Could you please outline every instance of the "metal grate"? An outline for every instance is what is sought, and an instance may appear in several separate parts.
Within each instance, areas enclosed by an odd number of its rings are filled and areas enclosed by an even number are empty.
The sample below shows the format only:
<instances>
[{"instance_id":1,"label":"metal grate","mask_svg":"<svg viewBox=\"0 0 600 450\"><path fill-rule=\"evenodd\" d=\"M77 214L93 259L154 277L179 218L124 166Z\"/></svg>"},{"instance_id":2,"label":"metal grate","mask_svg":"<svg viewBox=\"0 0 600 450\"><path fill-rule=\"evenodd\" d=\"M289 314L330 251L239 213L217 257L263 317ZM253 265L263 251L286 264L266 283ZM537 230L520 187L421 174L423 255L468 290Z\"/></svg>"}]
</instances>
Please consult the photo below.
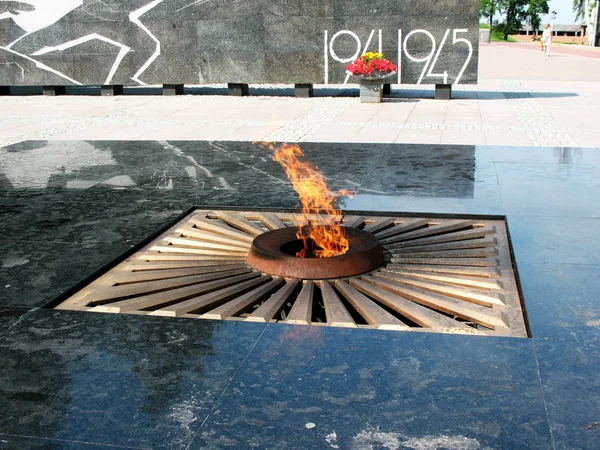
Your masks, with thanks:
<instances>
[{"instance_id":1,"label":"metal grate","mask_svg":"<svg viewBox=\"0 0 600 450\"><path fill-rule=\"evenodd\" d=\"M527 337L510 255L504 221L398 217L343 216L343 226L361 228L377 236L385 252L385 264L372 272L342 279L317 280L286 279L255 271L245 263L253 238L267 231L298 224L297 217L289 213L210 211L197 210L138 252L60 304L56 309L64 309L210 319L219 319L418 331Z\"/></svg>"}]
</instances>

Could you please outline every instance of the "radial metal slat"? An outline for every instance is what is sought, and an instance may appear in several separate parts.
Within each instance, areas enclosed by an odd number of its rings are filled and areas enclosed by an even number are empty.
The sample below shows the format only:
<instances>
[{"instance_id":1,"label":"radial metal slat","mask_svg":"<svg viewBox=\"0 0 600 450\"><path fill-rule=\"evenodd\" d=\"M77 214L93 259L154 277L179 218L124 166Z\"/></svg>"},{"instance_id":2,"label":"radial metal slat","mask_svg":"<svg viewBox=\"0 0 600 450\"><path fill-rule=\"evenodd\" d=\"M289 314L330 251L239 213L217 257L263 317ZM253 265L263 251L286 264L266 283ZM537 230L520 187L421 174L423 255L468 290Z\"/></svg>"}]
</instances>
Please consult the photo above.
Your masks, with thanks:
<instances>
[{"instance_id":1,"label":"radial metal slat","mask_svg":"<svg viewBox=\"0 0 600 450\"><path fill-rule=\"evenodd\" d=\"M376 233L387 228L394 226L396 219L395 217L385 217L383 218L379 218L373 223L364 228L364 232L365 231L372 233Z\"/></svg>"},{"instance_id":2,"label":"radial metal slat","mask_svg":"<svg viewBox=\"0 0 600 450\"><path fill-rule=\"evenodd\" d=\"M381 231L374 234L380 239L380 240L412 231L413 230L427 226L431 219L414 219L406 222Z\"/></svg>"},{"instance_id":3,"label":"radial metal slat","mask_svg":"<svg viewBox=\"0 0 600 450\"><path fill-rule=\"evenodd\" d=\"M323 301L325 310L327 323L332 326L355 328L356 324L352 317L341 301L328 281L323 281L320 286Z\"/></svg>"},{"instance_id":4,"label":"radial metal slat","mask_svg":"<svg viewBox=\"0 0 600 450\"><path fill-rule=\"evenodd\" d=\"M196 284L166 291L136 297L124 300L120 300L109 303L108 306L118 312L155 309L166 306L173 303L181 301L217 290L221 288L245 281L259 276L259 274L248 270L244 273L237 275L231 275L225 277L200 284Z\"/></svg>"},{"instance_id":5,"label":"radial metal slat","mask_svg":"<svg viewBox=\"0 0 600 450\"><path fill-rule=\"evenodd\" d=\"M335 280L335 287L366 321L370 325L379 329L398 330L405 330L409 329L408 325L388 312L377 304L344 281L340 280Z\"/></svg>"},{"instance_id":6,"label":"radial metal slat","mask_svg":"<svg viewBox=\"0 0 600 450\"><path fill-rule=\"evenodd\" d=\"M263 275L241 283L237 283L233 285L207 294L165 307L153 311L150 315L170 316L175 317L190 313L203 313L246 292L254 287L268 282L272 278L268 275Z\"/></svg>"},{"instance_id":7,"label":"radial metal slat","mask_svg":"<svg viewBox=\"0 0 600 450\"><path fill-rule=\"evenodd\" d=\"M499 270L495 267L475 267L463 266L427 265L425 264L421 265L399 264L388 264L385 268L403 270L408 272L413 271L424 271L434 273L442 273L462 275L483 278L496 278L501 275Z\"/></svg>"},{"instance_id":8,"label":"radial metal slat","mask_svg":"<svg viewBox=\"0 0 600 450\"><path fill-rule=\"evenodd\" d=\"M392 255L408 258L442 258L440 259L449 258L488 258L498 256L494 248L474 248L476 249L453 250L442 250L435 252L430 251L424 252L403 252L391 250Z\"/></svg>"},{"instance_id":9,"label":"radial metal slat","mask_svg":"<svg viewBox=\"0 0 600 450\"><path fill-rule=\"evenodd\" d=\"M222 250L206 248L194 248L171 245L156 245L150 249L162 253L188 254L191 255L200 255L207 256L205 255L226 256L244 256L248 253L243 251Z\"/></svg>"},{"instance_id":10,"label":"radial metal slat","mask_svg":"<svg viewBox=\"0 0 600 450\"><path fill-rule=\"evenodd\" d=\"M187 254L166 253L150 252L150 251L143 254L139 259L146 262L169 262L173 261L177 262L181 262L185 261L190 262L192 261L197 262L218 262L245 261L248 256L227 255Z\"/></svg>"},{"instance_id":11,"label":"radial metal slat","mask_svg":"<svg viewBox=\"0 0 600 450\"><path fill-rule=\"evenodd\" d=\"M494 305L505 306L504 302L499 298L499 294L471 289L464 288L457 286L449 286L445 284L431 281L419 280L390 273L380 273L372 274L374 276L424 289L433 292L453 297L462 300L490 307Z\"/></svg>"},{"instance_id":12,"label":"radial metal slat","mask_svg":"<svg viewBox=\"0 0 600 450\"><path fill-rule=\"evenodd\" d=\"M210 243L227 244L246 249L246 250L250 248L251 243L229 238L221 234L217 234L210 232L193 228L189 226L183 226L176 229L174 234L179 233L185 237L204 242Z\"/></svg>"},{"instance_id":13,"label":"radial metal slat","mask_svg":"<svg viewBox=\"0 0 600 450\"><path fill-rule=\"evenodd\" d=\"M374 285L390 292L395 293L414 302L445 313L454 315L491 329L503 328L504 329L508 328L505 315L493 309L468 303L463 301L403 285L395 282L371 277L363 277L363 280Z\"/></svg>"},{"instance_id":14,"label":"radial metal slat","mask_svg":"<svg viewBox=\"0 0 600 450\"><path fill-rule=\"evenodd\" d=\"M197 215L189 220L189 223L200 229L222 235L245 242L251 243L254 237L254 236L238 230L212 219L208 219L199 215Z\"/></svg>"},{"instance_id":15,"label":"radial metal slat","mask_svg":"<svg viewBox=\"0 0 600 450\"><path fill-rule=\"evenodd\" d=\"M365 217L361 216L348 216L344 218L344 223L342 224L346 227L353 228L359 228L365 224Z\"/></svg>"},{"instance_id":16,"label":"radial metal slat","mask_svg":"<svg viewBox=\"0 0 600 450\"><path fill-rule=\"evenodd\" d=\"M464 241L481 238L491 234L495 234L496 230L494 226L485 225L485 226L441 235L410 240L410 241L394 243L393 248L420 246L418 245L434 244L457 241Z\"/></svg>"},{"instance_id":17,"label":"radial metal slat","mask_svg":"<svg viewBox=\"0 0 600 450\"><path fill-rule=\"evenodd\" d=\"M133 272L157 271L164 270L173 269L214 268L239 265L243 262L239 260L231 261L224 260L218 261L175 261L151 262L135 260L134 262L127 267L127 269Z\"/></svg>"},{"instance_id":18,"label":"radial metal slat","mask_svg":"<svg viewBox=\"0 0 600 450\"><path fill-rule=\"evenodd\" d=\"M218 215L219 219L226 223L247 233L253 236L257 236L265 232L260 228L256 225L251 222L240 214L233 212L219 212Z\"/></svg>"},{"instance_id":19,"label":"radial metal slat","mask_svg":"<svg viewBox=\"0 0 600 450\"><path fill-rule=\"evenodd\" d=\"M273 319L278 312L282 309L286 302L290 301L294 292L300 281L295 279L287 282L279 291L274 294L245 319L248 321L263 322L268 322Z\"/></svg>"},{"instance_id":20,"label":"radial metal slat","mask_svg":"<svg viewBox=\"0 0 600 450\"><path fill-rule=\"evenodd\" d=\"M276 214L272 213L259 213L258 216L259 220L270 230L274 230L287 227L279 218Z\"/></svg>"},{"instance_id":21,"label":"radial metal slat","mask_svg":"<svg viewBox=\"0 0 600 450\"><path fill-rule=\"evenodd\" d=\"M105 302L122 299L130 297L161 292L171 289L179 288L240 274L251 271L247 268L239 269L233 269L228 268L218 272L187 277L179 279L163 280L153 280L140 283L115 286L115 282L112 276L103 279L104 282L108 281L113 282L104 289L98 289L86 298L89 306L91 304L96 305Z\"/></svg>"},{"instance_id":22,"label":"radial metal slat","mask_svg":"<svg viewBox=\"0 0 600 450\"><path fill-rule=\"evenodd\" d=\"M478 222L474 220L466 220L468 221L459 220L457 221L447 222L437 225L417 230L389 238L380 240L383 243L390 243L406 241L413 239L439 234L446 233L468 227L470 227Z\"/></svg>"},{"instance_id":23,"label":"radial metal slat","mask_svg":"<svg viewBox=\"0 0 600 450\"><path fill-rule=\"evenodd\" d=\"M292 324L302 324L307 325L311 324L312 310L314 296L315 284L311 281L306 281L285 322Z\"/></svg>"},{"instance_id":24,"label":"radial metal slat","mask_svg":"<svg viewBox=\"0 0 600 450\"><path fill-rule=\"evenodd\" d=\"M500 290L502 289L497 280L498 279L485 279L456 275L446 275L436 274L429 272L425 272L407 271L399 269L388 268L381 269L381 273L391 273L404 276L441 282L480 289L496 290Z\"/></svg>"},{"instance_id":25,"label":"radial metal slat","mask_svg":"<svg viewBox=\"0 0 600 450\"><path fill-rule=\"evenodd\" d=\"M222 305L203 314L202 318L217 319L225 319L235 315L241 312L246 308L262 299L280 286L280 285L286 281L282 278L276 278L270 282L240 296Z\"/></svg>"},{"instance_id":26,"label":"radial metal slat","mask_svg":"<svg viewBox=\"0 0 600 450\"><path fill-rule=\"evenodd\" d=\"M130 266L124 271L115 272L114 279L116 285L120 285L150 281L166 280L173 278L180 278L218 272L222 272L224 268L233 270L238 269L247 269L247 266L238 264L234 266L215 266L191 268L182 268L146 271L132 271Z\"/></svg>"},{"instance_id":27,"label":"radial metal slat","mask_svg":"<svg viewBox=\"0 0 600 450\"><path fill-rule=\"evenodd\" d=\"M214 242L206 241L201 241L193 239L185 238L177 238L167 237L163 241L173 246L178 247L180 246L198 248L207 249L224 250L228 251L237 252L243 254L247 253L250 247L245 245L234 245Z\"/></svg>"},{"instance_id":28,"label":"radial metal slat","mask_svg":"<svg viewBox=\"0 0 600 450\"><path fill-rule=\"evenodd\" d=\"M359 279L351 279L350 284L358 290L369 297L373 298L407 318L413 322L423 327L447 331L453 329L460 331L466 331L471 330L476 333L476 330L462 323L435 312L400 296L391 293Z\"/></svg>"},{"instance_id":29,"label":"radial metal slat","mask_svg":"<svg viewBox=\"0 0 600 450\"><path fill-rule=\"evenodd\" d=\"M394 255L391 259L391 263L396 264L432 265L464 266L487 267L494 267L499 265L497 258L434 258L412 257L406 257L398 255Z\"/></svg>"},{"instance_id":30,"label":"radial metal slat","mask_svg":"<svg viewBox=\"0 0 600 450\"><path fill-rule=\"evenodd\" d=\"M424 252L439 251L458 250L471 249L495 247L497 243L493 237L489 236L483 238L457 241L434 244L426 244L407 247L406 246L398 247L394 244L386 245L387 249L396 253L403 253Z\"/></svg>"}]
</instances>

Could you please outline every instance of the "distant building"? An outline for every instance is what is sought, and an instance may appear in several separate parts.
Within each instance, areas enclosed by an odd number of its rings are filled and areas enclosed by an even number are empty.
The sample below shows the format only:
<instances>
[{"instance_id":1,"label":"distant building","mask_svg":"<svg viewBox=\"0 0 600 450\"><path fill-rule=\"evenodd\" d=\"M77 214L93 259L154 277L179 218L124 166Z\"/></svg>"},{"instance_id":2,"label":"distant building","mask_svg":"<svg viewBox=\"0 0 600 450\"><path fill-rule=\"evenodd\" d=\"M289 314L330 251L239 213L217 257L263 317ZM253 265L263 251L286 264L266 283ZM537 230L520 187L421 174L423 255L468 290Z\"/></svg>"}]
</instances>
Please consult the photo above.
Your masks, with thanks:
<instances>
[{"instance_id":1,"label":"distant building","mask_svg":"<svg viewBox=\"0 0 600 450\"><path fill-rule=\"evenodd\" d=\"M572 25L556 24L552 27L553 33L553 42L558 42L578 44L587 45L586 24L574 24ZM544 22L537 31L537 32L532 29L531 25L527 24L522 27L519 33L511 36L513 38L519 41L525 42L539 39L546 24Z\"/></svg>"}]
</instances>

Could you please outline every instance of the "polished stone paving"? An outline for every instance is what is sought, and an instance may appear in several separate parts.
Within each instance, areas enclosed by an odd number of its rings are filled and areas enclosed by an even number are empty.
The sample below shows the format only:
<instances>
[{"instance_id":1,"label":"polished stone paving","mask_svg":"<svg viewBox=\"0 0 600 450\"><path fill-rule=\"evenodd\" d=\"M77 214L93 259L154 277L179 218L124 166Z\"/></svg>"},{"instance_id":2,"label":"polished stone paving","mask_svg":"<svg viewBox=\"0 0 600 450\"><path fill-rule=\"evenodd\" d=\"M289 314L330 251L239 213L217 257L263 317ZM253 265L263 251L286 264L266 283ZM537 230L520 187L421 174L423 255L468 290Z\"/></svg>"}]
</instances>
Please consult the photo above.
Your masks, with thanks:
<instances>
[{"instance_id":1,"label":"polished stone paving","mask_svg":"<svg viewBox=\"0 0 600 450\"><path fill-rule=\"evenodd\" d=\"M302 143L307 158L321 168L333 189L355 189L356 196L339 201L344 210L490 215L506 216L532 339L496 338L211 321L57 311L44 306L194 207L296 208L298 199L278 164L264 151L249 142L207 141L28 141L0 149L0 449L216 448L569 449L596 449L600 440L600 426L587 428L600 420L600 292L598 182L600 150L593 148L534 148L446 145L331 143Z\"/></svg>"}]
</instances>

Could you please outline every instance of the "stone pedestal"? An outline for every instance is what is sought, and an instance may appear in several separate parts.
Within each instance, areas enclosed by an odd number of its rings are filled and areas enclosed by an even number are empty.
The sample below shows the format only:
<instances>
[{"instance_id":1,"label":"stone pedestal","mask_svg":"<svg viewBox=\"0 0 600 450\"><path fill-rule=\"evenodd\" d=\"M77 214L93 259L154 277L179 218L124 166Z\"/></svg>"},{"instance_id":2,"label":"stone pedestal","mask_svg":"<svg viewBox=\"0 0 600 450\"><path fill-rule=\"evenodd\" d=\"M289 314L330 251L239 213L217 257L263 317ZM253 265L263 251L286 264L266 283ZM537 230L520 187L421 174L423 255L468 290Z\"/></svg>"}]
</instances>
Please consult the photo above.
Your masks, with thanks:
<instances>
[{"instance_id":1,"label":"stone pedestal","mask_svg":"<svg viewBox=\"0 0 600 450\"><path fill-rule=\"evenodd\" d=\"M382 80L378 79L360 79L360 99L361 103L380 103L382 99L383 85Z\"/></svg>"},{"instance_id":2,"label":"stone pedestal","mask_svg":"<svg viewBox=\"0 0 600 450\"><path fill-rule=\"evenodd\" d=\"M295 97L304 98L308 98L313 97L313 84L295 84L295 88L294 93L295 93Z\"/></svg>"},{"instance_id":3,"label":"stone pedestal","mask_svg":"<svg viewBox=\"0 0 600 450\"><path fill-rule=\"evenodd\" d=\"M43 89L43 95L46 96L50 96L65 95L66 93L66 86L44 86Z\"/></svg>"},{"instance_id":4,"label":"stone pedestal","mask_svg":"<svg viewBox=\"0 0 600 450\"><path fill-rule=\"evenodd\" d=\"M182 84L163 84L162 93L163 91L163 96L183 95L184 91L184 85Z\"/></svg>"},{"instance_id":5,"label":"stone pedestal","mask_svg":"<svg viewBox=\"0 0 600 450\"><path fill-rule=\"evenodd\" d=\"M452 85L450 84L436 84L435 87L435 99L440 100L449 100L451 99L451 95Z\"/></svg>"},{"instance_id":6,"label":"stone pedestal","mask_svg":"<svg viewBox=\"0 0 600 450\"><path fill-rule=\"evenodd\" d=\"M105 85L101 86L101 96L108 96L123 95L123 85Z\"/></svg>"},{"instance_id":7,"label":"stone pedestal","mask_svg":"<svg viewBox=\"0 0 600 450\"><path fill-rule=\"evenodd\" d=\"M245 96L249 95L249 93L248 84L234 83L228 83L228 94L232 96Z\"/></svg>"}]
</instances>

